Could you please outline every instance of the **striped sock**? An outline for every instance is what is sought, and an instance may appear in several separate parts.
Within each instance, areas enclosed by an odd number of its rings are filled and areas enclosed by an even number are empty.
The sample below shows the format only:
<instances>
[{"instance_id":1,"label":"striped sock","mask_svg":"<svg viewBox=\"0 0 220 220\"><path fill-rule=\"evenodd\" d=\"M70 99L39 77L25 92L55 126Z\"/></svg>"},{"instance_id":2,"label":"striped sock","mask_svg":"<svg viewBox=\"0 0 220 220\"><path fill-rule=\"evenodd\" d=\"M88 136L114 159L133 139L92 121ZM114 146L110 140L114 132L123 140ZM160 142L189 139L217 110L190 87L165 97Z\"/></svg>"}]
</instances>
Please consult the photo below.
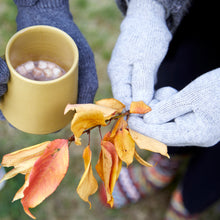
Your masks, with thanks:
<instances>
[{"instance_id":1,"label":"striped sock","mask_svg":"<svg viewBox=\"0 0 220 220\"><path fill-rule=\"evenodd\" d=\"M150 159L150 163L156 165L150 168L142 166L130 167L129 168L123 167L120 173L119 178L116 184L113 192L114 204L114 208L120 208L126 205L131 203L135 203L146 196L151 194L165 187L173 180L182 158L178 157L173 157L171 160L158 154L153 154ZM104 203L103 199L101 199Z\"/></svg>"},{"instance_id":2,"label":"striped sock","mask_svg":"<svg viewBox=\"0 0 220 220\"><path fill-rule=\"evenodd\" d=\"M191 215L187 209L185 207L183 203L183 200L181 191L180 187L175 190L172 196L169 209L168 210L165 217L165 220L198 220L198 215Z\"/></svg>"}]
</instances>

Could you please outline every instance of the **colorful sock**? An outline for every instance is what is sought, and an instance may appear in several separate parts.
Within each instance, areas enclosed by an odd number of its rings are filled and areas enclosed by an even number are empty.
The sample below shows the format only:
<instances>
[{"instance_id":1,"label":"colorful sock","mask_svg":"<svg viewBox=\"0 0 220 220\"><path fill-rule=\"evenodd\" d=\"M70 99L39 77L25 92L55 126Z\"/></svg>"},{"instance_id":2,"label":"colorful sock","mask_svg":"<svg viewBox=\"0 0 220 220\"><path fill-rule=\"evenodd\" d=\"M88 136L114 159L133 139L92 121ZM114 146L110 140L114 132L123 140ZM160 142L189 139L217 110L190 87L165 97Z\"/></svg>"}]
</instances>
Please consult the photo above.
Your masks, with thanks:
<instances>
[{"instance_id":1,"label":"colorful sock","mask_svg":"<svg viewBox=\"0 0 220 220\"><path fill-rule=\"evenodd\" d=\"M165 219L166 220L196 220L198 219L198 215L191 215L187 209L186 209L184 205L183 200L181 189L180 186L173 194L171 199L170 206L166 214Z\"/></svg>"},{"instance_id":2,"label":"colorful sock","mask_svg":"<svg viewBox=\"0 0 220 220\"><path fill-rule=\"evenodd\" d=\"M148 162L156 166L150 168L142 166L132 167L127 168L123 167L120 173L119 178L116 184L113 192L114 204L114 208L120 208L130 203L134 203L138 201L142 198L155 192L156 191L165 187L172 181L179 167L180 163L183 159L180 157L174 157L171 159L164 157L159 154L153 154ZM101 195L101 199L104 204L105 202L104 197L105 196Z\"/></svg>"}]
</instances>

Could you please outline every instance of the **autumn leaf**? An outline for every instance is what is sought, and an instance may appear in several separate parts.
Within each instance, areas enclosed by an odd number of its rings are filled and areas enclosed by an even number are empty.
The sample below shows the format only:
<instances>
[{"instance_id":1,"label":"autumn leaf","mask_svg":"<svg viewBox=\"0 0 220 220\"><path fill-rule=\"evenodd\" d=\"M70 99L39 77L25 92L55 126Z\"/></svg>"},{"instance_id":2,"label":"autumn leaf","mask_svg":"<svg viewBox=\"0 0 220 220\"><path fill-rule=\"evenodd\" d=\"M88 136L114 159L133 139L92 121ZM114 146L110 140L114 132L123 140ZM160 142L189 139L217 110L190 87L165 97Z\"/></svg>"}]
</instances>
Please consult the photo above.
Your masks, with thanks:
<instances>
[{"instance_id":1,"label":"autumn leaf","mask_svg":"<svg viewBox=\"0 0 220 220\"><path fill-rule=\"evenodd\" d=\"M92 110L92 112L96 111L98 112L102 112L103 116L104 116L105 120L107 120L114 116L117 113L121 113L116 109L104 106L93 104L68 104L65 109L64 111L64 115L65 114L71 110L74 111L76 111L76 113L82 112L86 112L88 115ZM75 115L74 116L75 118Z\"/></svg>"},{"instance_id":2,"label":"autumn leaf","mask_svg":"<svg viewBox=\"0 0 220 220\"><path fill-rule=\"evenodd\" d=\"M123 117L121 118L119 118L116 123L112 131L110 136L113 137L115 136L118 130L123 130L121 129L127 128L128 124L127 121L125 121Z\"/></svg>"},{"instance_id":3,"label":"autumn leaf","mask_svg":"<svg viewBox=\"0 0 220 220\"><path fill-rule=\"evenodd\" d=\"M106 99L102 99L95 102L97 106L98 105L99 105L107 107L114 109L116 109L118 113L121 113L125 107L125 105L118 100L113 98L108 98Z\"/></svg>"},{"instance_id":4,"label":"autumn leaf","mask_svg":"<svg viewBox=\"0 0 220 220\"><path fill-rule=\"evenodd\" d=\"M167 146L159 141L149 137L141 134L131 129L129 129L131 136L139 148L142 149L150 151L157 153L161 153L160 154L165 156L169 158L169 156L167 152Z\"/></svg>"},{"instance_id":5,"label":"autumn leaf","mask_svg":"<svg viewBox=\"0 0 220 220\"><path fill-rule=\"evenodd\" d=\"M136 160L142 165L148 167L152 167L153 165L147 162L142 158L140 156L137 152L136 149L134 155Z\"/></svg>"},{"instance_id":6,"label":"autumn leaf","mask_svg":"<svg viewBox=\"0 0 220 220\"><path fill-rule=\"evenodd\" d=\"M41 202L54 192L62 180L66 173L68 168L69 162L69 157L68 140L62 139L56 139L49 144L43 154L36 162L30 173L29 179L29 183L27 187L23 191L24 196L21 200L24 210L29 216L35 219L35 217L30 213L29 208L33 208L40 204Z\"/></svg>"},{"instance_id":7,"label":"autumn leaf","mask_svg":"<svg viewBox=\"0 0 220 220\"><path fill-rule=\"evenodd\" d=\"M133 161L134 154L135 150L135 143L130 134L128 130L124 128L119 130L118 130L115 136L114 141L115 148L120 159L127 164L127 166L131 164Z\"/></svg>"},{"instance_id":8,"label":"autumn leaf","mask_svg":"<svg viewBox=\"0 0 220 220\"><path fill-rule=\"evenodd\" d=\"M92 153L91 152L89 144L84 150L83 154L84 164L85 170L83 175L77 188L77 192L81 198L82 199L87 202L89 203L91 209L91 203L89 200L89 196L93 194L97 191L98 187L98 184L94 176L93 175L91 164Z\"/></svg>"},{"instance_id":9,"label":"autumn leaf","mask_svg":"<svg viewBox=\"0 0 220 220\"><path fill-rule=\"evenodd\" d=\"M75 137L75 142L77 145L81 145L80 137L83 133L85 131L88 129L98 125L106 126L106 124L104 116L102 112L97 110L90 110L89 112L81 111L75 114L74 118L72 120L71 125L71 129Z\"/></svg>"},{"instance_id":10,"label":"autumn leaf","mask_svg":"<svg viewBox=\"0 0 220 220\"><path fill-rule=\"evenodd\" d=\"M98 164L97 162L96 168L97 172L104 183L105 189L106 190L107 202L111 207L113 207L114 201L112 194L114 187L119 175L121 169L122 163L117 154L114 146L111 142L107 141L102 141L101 144L101 151L99 157Z\"/></svg>"},{"instance_id":11,"label":"autumn leaf","mask_svg":"<svg viewBox=\"0 0 220 220\"><path fill-rule=\"evenodd\" d=\"M147 113L151 111L151 108L142 101L133 102L135 101L133 101L130 106L130 113L143 114Z\"/></svg>"}]
</instances>

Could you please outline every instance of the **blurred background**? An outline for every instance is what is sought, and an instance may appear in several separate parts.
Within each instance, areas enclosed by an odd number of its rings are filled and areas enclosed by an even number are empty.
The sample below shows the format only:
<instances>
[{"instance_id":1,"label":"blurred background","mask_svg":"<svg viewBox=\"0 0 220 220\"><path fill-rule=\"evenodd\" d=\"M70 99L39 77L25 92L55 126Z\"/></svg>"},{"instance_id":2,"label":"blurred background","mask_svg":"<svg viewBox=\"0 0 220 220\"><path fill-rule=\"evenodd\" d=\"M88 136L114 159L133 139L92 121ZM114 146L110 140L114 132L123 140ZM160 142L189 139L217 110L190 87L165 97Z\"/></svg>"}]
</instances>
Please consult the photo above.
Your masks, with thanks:
<instances>
[{"instance_id":1,"label":"blurred background","mask_svg":"<svg viewBox=\"0 0 220 220\"><path fill-rule=\"evenodd\" d=\"M76 188L83 173L84 169L82 154L84 148L88 142L87 136L83 137L82 146L71 145L70 152L70 163L68 171L65 177L60 185L54 193L36 208L30 211L40 220L42 219L57 220L63 219L68 220L88 219L93 220L111 219L118 220L126 219L145 220L162 220L166 209L169 204L169 200L172 190L176 186L177 181L160 193L143 200L137 204L126 207L120 210L109 209L102 206L97 193L89 198L92 203L92 209L89 209L89 205L80 199L76 192ZM114 0L70 0L70 8L76 23L88 41L95 55L95 59L97 68L99 83L99 88L95 100L112 97L110 82L107 75L107 66L116 40L119 33L119 27L123 17L115 4ZM0 161L4 154L29 146L40 143L46 140L52 140L58 138L67 138L71 136L69 126L54 134L44 135L33 135L21 132L9 126L7 122L0 121ZM19 201L11 202L16 192L23 184L25 176L19 175L8 181L5 186L0 192L0 220L26 220L30 219L24 212L22 207ZM8 40L16 31L16 22L15 22L17 11L13 1L11 0L0 0L0 55L3 55ZM100 148L100 137L97 131L93 130L91 137L91 148L93 152L93 169L97 161ZM217 206L213 206L202 215L201 220L215 220L220 219L220 211ZM142 155L146 159L148 155Z\"/></svg>"}]
</instances>

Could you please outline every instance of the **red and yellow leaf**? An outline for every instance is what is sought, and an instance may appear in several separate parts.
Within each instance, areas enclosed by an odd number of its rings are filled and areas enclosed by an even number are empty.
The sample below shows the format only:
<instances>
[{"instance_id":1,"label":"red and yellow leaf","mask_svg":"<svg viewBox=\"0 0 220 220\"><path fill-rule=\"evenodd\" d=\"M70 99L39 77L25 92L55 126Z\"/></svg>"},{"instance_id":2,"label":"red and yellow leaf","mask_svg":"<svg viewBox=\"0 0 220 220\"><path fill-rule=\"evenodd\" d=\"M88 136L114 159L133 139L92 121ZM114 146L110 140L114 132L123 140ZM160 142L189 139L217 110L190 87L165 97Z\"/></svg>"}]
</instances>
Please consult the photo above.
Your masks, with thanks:
<instances>
[{"instance_id":1,"label":"red and yellow leaf","mask_svg":"<svg viewBox=\"0 0 220 220\"><path fill-rule=\"evenodd\" d=\"M41 202L54 192L62 180L66 173L68 168L69 162L69 157L68 140L62 139L56 139L49 144L47 148L44 152L42 156L38 159L34 165L33 169L31 171L29 178L29 184L23 192L24 196L21 200L24 210L30 217L35 218L30 212L28 208L33 208L40 204Z\"/></svg>"},{"instance_id":2,"label":"red and yellow leaf","mask_svg":"<svg viewBox=\"0 0 220 220\"><path fill-rule=\"evenodd\" d=\"M77 192L81 198L82 199L87 202L89 203L91 209L91 203L89 200L89 196L93 194L97 191L98 187L98 184L94 176L93 177L93 173L91 165L91 161L92 153L90 149L90 148L89 144L84 150L83 154L84 164L85 170L83 175L77 188Z\"/></svg>"},{"instance_id":3,"label":"red and yellow leaf","mask_svg":"<svg viewBox=\"0 0 220 220\"><path fill-rule=\"evenodd\" d=\"M114 187L119 175L121 168L122 163L118 156L114 146L111 142L106 141L102 141L101 146L101 150L98 162L96 166L96 168L97 172L104 183L105 189L106 190L107 202L111 207L113 207L114 201L112 194Z\"/></svg>"},{"instance_id":4,"label":"red and yellow leaf","mask_svg":"<svg viewBox=\"0 0 220 220\"><path fill-rule=\"evenodd\" d=\"M139 114L143 114L147 113L151 111L151 108L142 101L138 101L136 102L132 102L130 106L130 113Z\"/></svg>"}]
</instances>

